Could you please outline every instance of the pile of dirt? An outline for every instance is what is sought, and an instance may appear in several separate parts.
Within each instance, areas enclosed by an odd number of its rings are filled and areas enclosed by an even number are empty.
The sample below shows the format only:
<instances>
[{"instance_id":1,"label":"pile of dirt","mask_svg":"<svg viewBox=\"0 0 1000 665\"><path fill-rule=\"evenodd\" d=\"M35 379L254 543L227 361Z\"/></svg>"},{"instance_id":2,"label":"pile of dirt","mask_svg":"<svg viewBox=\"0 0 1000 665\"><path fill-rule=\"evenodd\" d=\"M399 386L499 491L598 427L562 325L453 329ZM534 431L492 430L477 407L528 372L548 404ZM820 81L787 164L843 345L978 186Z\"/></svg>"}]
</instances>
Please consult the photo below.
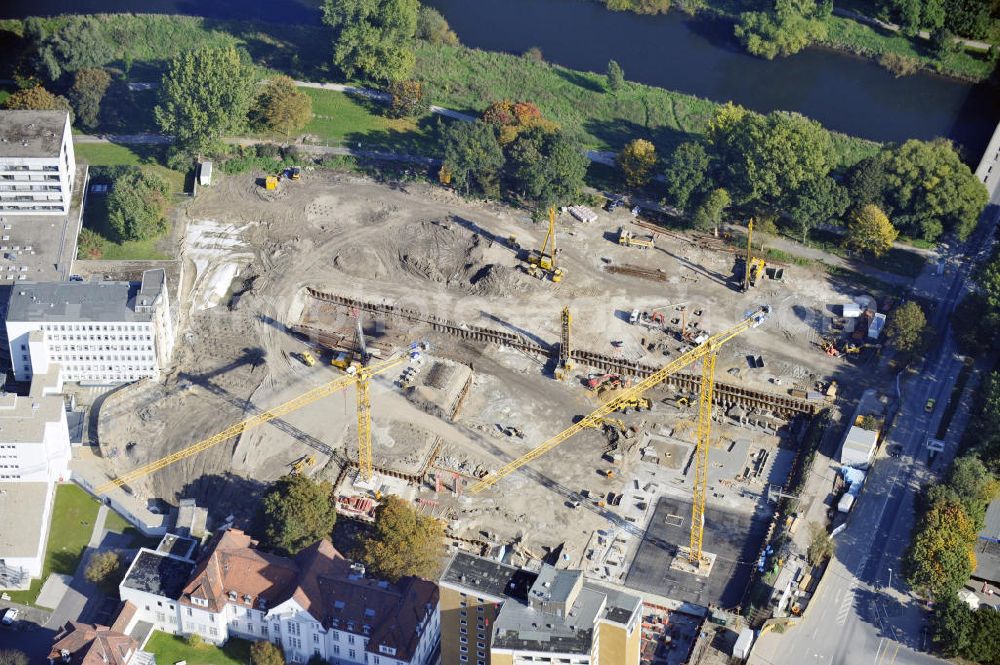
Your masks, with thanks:
<instances>
[{"instance_id":1,"label":"pile of dirt","mask_svg":"<svg viewBox=\"0 0 1000 665\"><path fill-rule=\"evenodd\" d=\"M538 280L529 276L515 268L497 264L489 264L482 269L470 280L472 285L471 292L475 295L490 297L506 297L529 292Z\"/></svg>"},{"instance_id":2,"label":"pile of dirt","mask_svg":"<svg viewBox=\"0 0 1000 665\"><path fill-rule=\"evenodd\" d=\"M338 270L355 277L373 279L405 279L414 277L429 282L467 287L471 277L481 269L483 261L482 238L477 234L470 234L456 224L445 221L425 220L406 224L394 229L375 241L360 241L348 244L339 251L333 262Z\"/></svg>"}]
</instances>

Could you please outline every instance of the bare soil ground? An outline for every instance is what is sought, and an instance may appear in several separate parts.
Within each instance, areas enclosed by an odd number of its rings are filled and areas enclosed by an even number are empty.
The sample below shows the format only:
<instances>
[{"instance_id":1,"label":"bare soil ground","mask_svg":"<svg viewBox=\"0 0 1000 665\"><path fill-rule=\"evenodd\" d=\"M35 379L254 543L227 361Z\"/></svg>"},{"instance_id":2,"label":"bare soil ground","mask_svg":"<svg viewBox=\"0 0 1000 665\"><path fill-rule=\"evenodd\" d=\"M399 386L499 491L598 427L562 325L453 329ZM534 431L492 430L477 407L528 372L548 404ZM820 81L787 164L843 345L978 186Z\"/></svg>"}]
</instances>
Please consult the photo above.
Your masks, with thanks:
<instances>
[{"instance_id":1,"label":"bare soil ground","mask_svg":"<svg viewBox=\"0 0 1000 665\"><path fill-rule=\"evenodd\" d=\"M414 308L452 320L513 331L544 345L558 342L562 306L572 308L574 347L660 364L688 347L665 334L628 323L630 310L683 304L701 330L718 331L737 323L746 311L765 301L774 309L770 322L728 343L719 356L718 377L781 393L835 377L843 383L863 376L865 371L821 354L817 342L835 307L858 295L824 274L786 267L784 283L769 282L745 295L733 287L734 255L661 236L651 251L618 246L615 230L629 221L628 212L602 213L599 221L587 226L560 214L557 239L566 276L559 285L529 277L506 239L514 235L522 247L539 247L546 229L508 207L467 202L430 184L393 187L351 175L315 171L268 197L256 183L258 174L222 177L187 207L180 258L183 263L176 368L163 382L139 384L106 400L99 418L99 439L111 473L120 473L178 450L252 414L340 376L326 350L290 333L287 327L303 323L340 332L347 345L353 340L352 319L306 296L306 288ZM411 341L426 340L431 344L414 386L396 386L404 365L376 378L372 385L375 465L412 475L429 464L442 483L437 499L455 534L500 543L518 540L535 553L565 545L565 561L584 566L593 533L610 525L634 540L656 504L654 495L616 509L588 503L574 507L583 489L594 495L626 492L640 472L659 476L659 491L684 496L693 411L671 406L678 395L663 387L652 395L662 405L656 411L622 417L641 432L663 436L637 443L611 478L604 476L609 434L589 429L480 496L462 492L475 478L528 451L598 405L597 398L581 385L590 370L580 366L569 381L553 381L543 360L508 349L458 340L411 323L365 321L366 334L374 346L405 351ZM252 495L305 455L317 458L307 472L335 479L345 460L356 457L354 391L347 389L153 474L131 487L137 495L174 500L192 495L219 517L253 513ZM740 428L729 418L716 432L721 456L741 437L750 443L733 448L748 458L760 449L777 450L780 438L757 428ZM605 271L613 263L662 270L666 281L652 282ZM720 483L715 501L750 512L755 504ZM472 382L455 422L447 417L471 372ZM320 360L313 368L302 362L300 354L308 350ZM747 356L763 356L766 367L750 369ZM639 461L648 444L659 462ZM719 467L745 470L743 458ZM524 438L500 431L512 425ZM434 481L420 492L434 492Z\"/></svg>"}]
</instances>

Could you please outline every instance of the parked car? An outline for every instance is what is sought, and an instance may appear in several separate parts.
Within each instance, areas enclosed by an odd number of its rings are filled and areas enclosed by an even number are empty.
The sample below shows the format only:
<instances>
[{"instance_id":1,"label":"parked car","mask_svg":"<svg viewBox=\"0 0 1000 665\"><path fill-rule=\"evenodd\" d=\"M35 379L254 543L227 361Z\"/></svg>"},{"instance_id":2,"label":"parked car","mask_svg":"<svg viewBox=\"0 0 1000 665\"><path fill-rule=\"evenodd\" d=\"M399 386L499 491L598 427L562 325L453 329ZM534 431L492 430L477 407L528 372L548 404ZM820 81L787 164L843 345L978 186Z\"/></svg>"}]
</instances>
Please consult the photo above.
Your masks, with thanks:
<instances>
[{"instance_id":1,"label":"parked car","mask_svg":"<svg viewBox=\"0 0 1000 665\"><path fill-rule=\"evenodd\" d=\"M16 608L6 608L0 616L0 621L5 625L12 625L16 621L20 611Z\"/></svg>"},{"instance_id":2,"label":"parked car","mask_svg":"<svg viewBox=\"0 0 1000 665\"><path fill-rule=\"evenodd\" d=\"M933 412L936 402L935 398L929 398L926 403L924 409L927 413Z\"/></svg>"}]
</instances>

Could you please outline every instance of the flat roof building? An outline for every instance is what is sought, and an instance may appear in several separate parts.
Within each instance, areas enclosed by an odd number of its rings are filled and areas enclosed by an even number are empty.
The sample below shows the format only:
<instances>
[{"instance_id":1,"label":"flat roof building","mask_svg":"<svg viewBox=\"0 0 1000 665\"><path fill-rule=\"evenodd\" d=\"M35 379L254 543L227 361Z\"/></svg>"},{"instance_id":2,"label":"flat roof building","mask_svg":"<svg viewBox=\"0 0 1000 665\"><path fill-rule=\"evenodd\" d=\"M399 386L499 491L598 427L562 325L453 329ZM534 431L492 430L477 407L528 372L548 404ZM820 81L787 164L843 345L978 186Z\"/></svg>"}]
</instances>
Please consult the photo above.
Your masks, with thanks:
<instances>
[{"instance_id":1,"label":"flat roof building","mask_svg":"<svg viewBox=\"0 0 1000 665\"><path fill-rule=\"evenodd\" d=\"M452 558L441 579L442 663L446 665L511 665L524 662L541 663L569 662L596 665L633 665L639 663L642 601L637 596L586 581L581 570L562 570L546 565L534 573L465 553L458 553Z\"/></svg>"},{"instance_id":2,"label":"flat roof building","mask_svg":"<svg viewBox=\"0 0 1000 665\"><path fill-rule=\"evenodd\" d=\"M67 215L70 211L76 168L69 114L64 111L5 110L0 112L0 215Z\"/></svg>"},{"instance_id":3,"label":"flat roof building","mask_svg":"<svg viewBox=\"0 0 1000 665\"><path fill-rule=\"evenodd\" d=\"M173 347L173 333L165 271L161 269L145 270L141 282L35 282L19 283L12 289L7 306L6 329L12 365L16 380L28 380L35 374L49 371L50 364L59 364L64 381L94 384L114 384L146 378L156 378L171 359Z\"/></svg>"}]
</instances>

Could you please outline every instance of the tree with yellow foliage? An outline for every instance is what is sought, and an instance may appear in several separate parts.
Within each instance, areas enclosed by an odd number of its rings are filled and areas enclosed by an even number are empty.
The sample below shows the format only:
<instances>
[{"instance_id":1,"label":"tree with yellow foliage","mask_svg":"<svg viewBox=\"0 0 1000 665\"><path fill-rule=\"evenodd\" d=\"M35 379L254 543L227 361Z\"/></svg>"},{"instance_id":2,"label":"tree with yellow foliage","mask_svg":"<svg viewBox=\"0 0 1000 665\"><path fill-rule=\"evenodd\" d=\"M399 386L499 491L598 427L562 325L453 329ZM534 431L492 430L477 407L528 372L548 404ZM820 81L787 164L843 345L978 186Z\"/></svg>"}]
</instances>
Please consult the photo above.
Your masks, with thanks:
<instances>
[{"instance_id":1,"label":"tree with yellow foliage","mask_svg":"<svg viewBox=\"0 0 1000 665\"><path fill-rule=\"evenodd\" d=\"M651 180L658 158L656 154L655 147L651 142L644 139L635 139L627 144L618 155L616 160L619 167L624 174L627 184L632 187L640 187L646 184Z\"/></svg>"}]
</instances>

